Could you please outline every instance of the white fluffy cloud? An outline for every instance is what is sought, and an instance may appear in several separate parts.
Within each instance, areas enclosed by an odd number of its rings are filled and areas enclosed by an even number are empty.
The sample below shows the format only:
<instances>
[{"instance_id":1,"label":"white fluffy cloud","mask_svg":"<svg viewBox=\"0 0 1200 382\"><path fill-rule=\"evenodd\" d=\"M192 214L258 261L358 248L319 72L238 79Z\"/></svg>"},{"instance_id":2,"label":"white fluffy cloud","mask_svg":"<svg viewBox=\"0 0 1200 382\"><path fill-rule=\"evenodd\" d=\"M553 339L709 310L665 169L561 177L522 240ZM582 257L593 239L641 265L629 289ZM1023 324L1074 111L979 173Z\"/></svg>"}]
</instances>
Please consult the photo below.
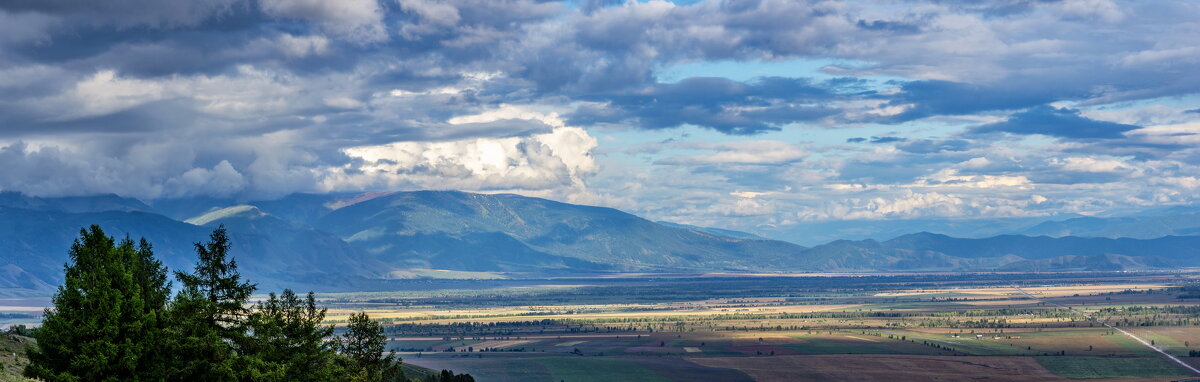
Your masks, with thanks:
<instances>
[{"instance_id":1,"label":"white fluffy cloud","mask_svg":"<svg viewBox=\"0 0 1200 382\"><path fill-rule=\"evenodd\" d=\"M556 115L538 113L515 107L505 107L480 114L452 118L450 124L486 123L501 120L524 120L537 121L553 126L550 132L519 137L469 139L437 142L395 142L383 145L351 147L344 150L347 155L357 160L336 175L329 178L328 188L342 188L352 185L366 189L371 187L483 190L543 190L567 187L583 187L582 177L596 171L596 163L591 154L598 141L581 128L565 126Z\"/></svg>"}]
</instances>

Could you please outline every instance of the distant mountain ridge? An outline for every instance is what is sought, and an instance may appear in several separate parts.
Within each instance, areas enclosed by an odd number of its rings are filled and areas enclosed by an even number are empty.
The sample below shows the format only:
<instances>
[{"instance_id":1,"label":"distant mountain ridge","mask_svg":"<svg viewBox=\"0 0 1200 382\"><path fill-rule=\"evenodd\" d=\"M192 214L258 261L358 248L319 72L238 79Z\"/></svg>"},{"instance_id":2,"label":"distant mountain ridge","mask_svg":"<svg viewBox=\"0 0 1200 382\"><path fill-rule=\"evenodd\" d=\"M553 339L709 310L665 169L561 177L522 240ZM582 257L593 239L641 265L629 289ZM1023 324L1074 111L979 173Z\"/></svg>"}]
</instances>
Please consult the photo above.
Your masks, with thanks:
<instances>
[{"instance_id":1,"label":"distant mountain ridge","mask_svg":"<svg viewBox=\"0 0 1200 382\"><path fill-rule=\"evenodd\" d=\"M1122 239L1069 237L1055 238L1044 236L1005 235L980 239L964 239L929 233L916 233L881 242L873 240L852 241L842 240L811 248L805 253L815 266L830 270L853 271L882 270L937 271L1060 271L1141 270L1184 266L1191 267L1200 266L1200 236L1171 236L1155 239Z\"/></svg>"},{"instance_id":2,"label":"distant mountain ridge","mask_svg":"<svg viewBox=\"0 0 1200 382\"><path fill-rule=\"evenodd\" d=\"M312 211L315 203L327 207L327 214L308 215L312 226L336 235L394 265L438 268L452 265L465 266L469 270L492 270L519 271L564 269L634 271L659 270L747 270L755 268L752 259L764 265L780 263L778 258L797 255L804 247L777 241L739 239L686 229L665 226L610 208L575 205L509 194L488 195L451 191L414 191L358 198L349 204L344 195L323 199L305 195L292 196L296 203L286 203L287 198L261 205L267 210L292 209ZM504 267L490 267L473 259L478 257L504 259ZM508 255L498 257L497 248L503 248Z\"/></svg>"},{"instance_id":3,"label":"distant mountain ridge","mask_svg":"<svg viewBox=\"0 0 1200 382\"><path fill-rule=\"evenodd\" d=\"M73 213L103 212L110 211L153 211L152 207L136 199L126 198L113 194L86 196L47 198L35 197L12 191L0 191L0 207L17 208L32 210L55 211Z\"/></svg>"},{"instance_id":4,"label":"distant mountain ridge","mask_svg":"<svg viewBox=\"0 0 1200 382\"><path fill-rule=\"evenodd\" d=\"M742 232L651 221L615 209L577 205L509 194L481 194L453 191L416 191L382 193L296 194L273 200L246 202L216 198L159 200L149 204L115 195L65 198L37 198L9 192L0 193L0 288L12 294L46 293L59 283L67 249L81 227L98 223L113 236L147 237L168 267L186 271L194 261L192 243L206 240L213 227L225 225L234 241L234 254L248 276L265 285L321 290L359 288L360 282L421 273L409 270L443 270L505 273L538 276L609 272L996 271L1134 270L1200 266L1200 236L1169 236L1150 238L1065 237L1006 235L970 239L927 233L904 234L888 240L836 240L810 248ZM1185 208L1135 218L1174 222L1170 232L1190 232L1187 218L1162 218L1193 213ZM1075 219L1052 223L1073 227L1119 227L1129 224L1122 218L1105 218L1103 225ZM1031 227L1050 227L1050 222Z\"/></svg>"},{"instance_id":5,"label":"distant mountain ridge","mask_svg":"<svg viewBox=\"0 0 1200 382\"><path fill-rule=\"evenodd\" d=\"M205 241L216 224L225 224L229 227L234 255L245 274L265 287L286 286L327 288L336 284L345 284L347 280L385 277L392 267L378 262L337 238L283 222L251 226L241 217L227 217L206 226L197 226L145 211L68 212L57 210L35 210L0 206L0 289L9 289L10 294L45 294L61 282L63 266L67 259L67 251L80 229L92 224L99 224L106 233L119 239L127 235L136 240L143 236L153 244L156 255L172 270L189 270L196 260L192 243Z\"/></svg>"},{"instance_id":6,"label":"distant mountain ridge","mask_svg":"<svg viewBox=\"0 0 1200 382\"><path fill-rule=\"evenodd\" d=\"M773 240L762 236L751 233L733 230L719 228L698 226L664 221L656 221L656 223L670 227L687 229L691 230L740 239L761 240Z\"/></svg>"},{"instance_id":7,"label":"distant mountain ridge","mask_svg":"<svg viewBox=\"0 0 1200 382\"><path fill-rule=\"evenodd\" d=\"M1049 221L1040 223L1019 233L1030 235L1044 235L1057 237L1072 236L1119 238L1123 237L1132 238L1148 239L1169 236L1181 236L1200 235L1200 210L1184 209L1175 209L1163 215L1117 217L1082 217L1059 221Z\"/></svg>"}]
</instances>

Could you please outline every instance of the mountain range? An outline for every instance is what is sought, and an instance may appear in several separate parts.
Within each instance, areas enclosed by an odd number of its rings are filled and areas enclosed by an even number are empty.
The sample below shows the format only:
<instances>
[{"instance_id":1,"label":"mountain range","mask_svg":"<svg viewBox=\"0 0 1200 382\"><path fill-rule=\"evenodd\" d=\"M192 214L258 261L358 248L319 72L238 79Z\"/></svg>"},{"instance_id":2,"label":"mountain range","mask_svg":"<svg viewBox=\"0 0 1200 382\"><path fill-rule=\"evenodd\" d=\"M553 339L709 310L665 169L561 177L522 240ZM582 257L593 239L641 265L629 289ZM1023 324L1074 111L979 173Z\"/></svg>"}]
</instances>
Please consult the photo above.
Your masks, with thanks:
<instances>
[{"instance_id":1,"label":"mountain range","mask_svg":"<svg viewBox=\"0 0 1200 382\"><path fill-rule=\"evenodd\" d=\"M244 201L209 198L168 199L145 202L113 195L63 198L40 198L9 192L0 193L0 287L7 295L44 295L59 283L69 244L83 226L98 224L113 236L147 237L164 263L173 270L188 270L193 262L193 243L204 241L213 228L225 225L234 241L233 253L247 276L265 286L320 290L351 290L369 288L369 281L443 274L458 277L539 277L617 272L930 271L1017 271L1132 270L1200 266L1200 238L1195 209L1171 209L1146 215L1033 222L1002 235L979 238L959 238L924 232L905 232L888 240L838 240L810 247L736 231L652 221L611 208L583 206L509 194L480 194L452 191L415 191L411 192L336 194L297 194L266 201Z\"/></svg>"}]
</instances>

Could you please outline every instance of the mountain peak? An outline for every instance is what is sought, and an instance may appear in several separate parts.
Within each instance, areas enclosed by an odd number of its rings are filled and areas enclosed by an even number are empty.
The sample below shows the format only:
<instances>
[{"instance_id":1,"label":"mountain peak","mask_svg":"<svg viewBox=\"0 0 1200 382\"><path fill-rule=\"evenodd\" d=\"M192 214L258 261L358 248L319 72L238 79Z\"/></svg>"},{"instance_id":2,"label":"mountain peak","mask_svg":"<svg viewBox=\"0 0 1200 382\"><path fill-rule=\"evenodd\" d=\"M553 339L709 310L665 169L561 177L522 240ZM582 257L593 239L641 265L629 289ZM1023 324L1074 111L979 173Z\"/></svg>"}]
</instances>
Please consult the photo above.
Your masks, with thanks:
<instances>
[{"instance_id":1,"label":"mountain peak","mask_svg":"<svg viewBox=\"0 0 1200 382\"><path fill-rule=\"evenodd\" d=\"M270 216L257 207L250 205L238 205L236 206L227 207L212 210L204 214L185 220L187 223L201 226L210 224L219 220L234 218L244 218L255 219L267 216Z\"/></svg>"}]
</instances>

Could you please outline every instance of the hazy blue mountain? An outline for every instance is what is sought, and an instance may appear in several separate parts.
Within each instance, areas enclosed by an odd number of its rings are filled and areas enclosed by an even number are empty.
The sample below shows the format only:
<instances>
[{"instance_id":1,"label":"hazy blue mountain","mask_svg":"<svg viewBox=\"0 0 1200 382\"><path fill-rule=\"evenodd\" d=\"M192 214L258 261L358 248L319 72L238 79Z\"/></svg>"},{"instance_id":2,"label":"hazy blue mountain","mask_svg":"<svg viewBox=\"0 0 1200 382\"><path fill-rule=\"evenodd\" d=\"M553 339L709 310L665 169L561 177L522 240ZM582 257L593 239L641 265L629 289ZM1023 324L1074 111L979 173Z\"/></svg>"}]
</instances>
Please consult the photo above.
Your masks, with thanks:
<instances>
[{"instance_id":1,"label":"hazy blue mountain","mask_svg":"<svg viewBox=\"0 0 1200 382\"><path fill-rule=\"evenodd\" d=\"M1069 255L1046 259L1017 261L1003 265L997 268L998 271L1015 272L1057 271L1068 270L1104 271L1147 270L1169 268L1176 265L1161 258L1150 256L1136 257L1112 254L1086 256Z\"/></svg>"},{"instance_id":2,"label":"hazy blue mountain","mask_svg":"<svg viewBox=\"0 0 1200 382\"><path fill-rule=\"evenodd\" d=\"M760 240L772 240L752 233L711 227L704 227L670 222L666 221L657 221L656 223L670 227L686 229L716 235L741 239Z\"/></svg>"},{"instance_id":3,"label":"hazy blue mountain","mask_svg":"<svg viewBox=\"0 0 1200 382\"><path fill-rule=\"evenodd\" d=\"M244 254L255 254L241 261L259 275L278 280L303 281L318 283L345 278L384 278L392 268L357 248L333 236L310 227L286 221L264 212L256 207L247 205L240 205L217 210L186 220L187 223L205 227L209 230L223 225L241 241L240 248Z\"/></svg>"},{"instance_id":4,"label":"hazy blue mountain","mask_svg":"<svg viewBox=\"0 0 1200 382\"><path fill-rule=\"evenodd\" d=\"M67 250L82 228L92 224L99 224L108 234L119 238L129 234L135 238L143 236L151 240L160 259L172 269L184 269L193 263L192 242L204 240L207 236L205 229L157 215L143 212L112 211L79 213L0 207L0 266L13 266L42 282L49 285L58 285L62 279L63 266L67 259ZM18 285L9 283L1 286L9 288L23 288L29 285Z\"/></svg>"},{"instance_id":5,"label":"hazy blue mountain","mask_svg":"<svg viewBox=\"0 0 1200 382\"><path fill-rule=\"evenodd\" d=\"M1200 236L1171 236L1155 239L1122 239L1069 237L1057 238L1038 236L1007 235L978 239L955 238L939 234L919 233L902 236L882 242L871 240L854 241L842 240L808 249L804 257L808 267L830 270L966 270L977 271L1000 270L1098 270L1159 268L1179 266L1200 266Z\"/></svg>"},{"instance_id":6,"label":"hazy blue mountain","mask_svg":"<svg viewBox=\"0 0 1200 382\"><path fill-rule=\"evenodd\" d=\"M387 193L297 194L273 200L242 203L229 199L198 198L155 201L154 205L112 195L66 198L39 198L0 192L0 288L8 294L45 294L60 282L67 249L81 227L98 223L113 236L145 236L153 243L160 258L172 269L189 270L195 257L191 243L205 241L213 226L226 225L233 239L235 255L247 276L269 290L285 287L320 290L350 290L416 269L505 272L539 275L625 271L1032 271L1145 269L1200 265L1200 235L1159 237L1152 239L1007 235L965 238L923 232L898 235L890 239L837 240L809 248L779 240L766 240L743 232L653 222L615 209L576 205L514 195L493 195L448 191L420 191ZM1059 223L1073 233L1168 229L1175 234L1188 232L1195 210L1172 208L1137 216L1066 220ZM928 223L984 233L983 222ZM991 231L1021 225L1046 228L1052 225L1010 219ZM852 222L839 222L825 232L850 232ZM891 223L898 232L923 226L903 221ZM884 232L880 221L854 232Z\"/></svg>"},{"instance_id":7,"label":"hazy blue mountain","mask_svg":"<svg viewBox=\"0 0 1200 382\"><path fill-rule=\"evenodd\" d=\"M945 235L926 233L918 233L895 238L882 243L888 247L933 251L957 257L972 258L993 257L1007 255L1016 255L1031 259L1041 259L1065 255L1085 255L1118 254L1133 256L1159 256L1186 259L1200 253L1200 247L1195 246L1200 242L1199 237L1167 237L1149 240L1125 238L1114 239L1102 238L1069 237L1055 238L1044 236L1004 235L979 239L954 238Z\"/></svg>"},{"instance_id":8,"label":"hazy blue mountain","mask_svg":"<svg viewBox=\"0 0 1200 382\"><path fill-rule=\"evenodd\" d=\"M1190 208L1174 208L1163 212L1166 214L1154 214L1120 217L1083 217L1059 221L1049 221L1038 224L1020 232L1027 235L1042 235L1058 237L1069 236L1102 237L1114 238L1123 237L1148 239L1166 236L1200 235L1200 211Z\"/></svg>"},{"instance_id":9,"label":"hazy blue mountain","mask_svg":"<svg viewBox=\"0 0 1200 382\"><path fill-rule=\"evenodd\" d=\"M904 235L922 232L934 232L955 237L980 238L1006 234L1020 233L1029 227L1047 220L1045 217L1032 218L947 219L866 220L826 221L803 222L792 225L757 229L752 232L771 239L787 241L802 245L810 246L828 243L837 240L886 240ZM1072 215L1061 218L1078 217Z\"/></svg>"},{"instance_id":10,"label":"hazy blue mountain","mask_svg":"<svg viewBox=\"0 0 1200 382\"><path fill-rule=\"evenodd\" d=\"M47 198L29 196L16 192L4 191L0 193L0 207L20 208L34 210L56 211L78 213L112 211L154 211L151 207L136 199L124 198L113 194L90 196Z\"/></svg>"},{"instance_id":11,"label":"hazy blue mountain","mask_svg":"<svg viewBox=\"0 0 1200 382\"><path fill-rule=\"evenodd\" d=\"M44 295L54 290L54 286L47 283L40 278L26 271L20 267L14 264L7 264L0 267L0 296L10 297L14 296L35 295Z\"/></svg>"},{"instance_id":12,"label":"hazy blue mountain","mask_svg":"<svg viewBox=\"0 0 1200 382\"><path fill-rule=\"evenodd\" d=\"M63 266L67 259L67 251L80 229L92 224L99 224L109 235L119 238L129 235L136 239L144 236L153 244L157 257L173 270L189 271L195 260L193 243L206 241L212 228L190 224L152 213L137 211L111 211L79 213L0 207L0 288L40 290L61 283ZM211 223L228 225L233 244L233 253L246 275L266 288L314 286L326 290L361 279L383 277L391 269L336 238L303 228L284 228L257 218L252 224L242 216L228 216Z\"/></svg>"},{"instance_id":13,"label":"hazy blue mountain","mask_svg":"<svg viewBox=\"0 0 1200 382\"><path fill-rule=\"evenodd\" d=\"M661 225L615 209L575 205L515 195L489 195L447 191L420 191L396 193L353 199L294 198L305 203L320 203L330 210L312 224L317 228L334 234L392 264L416 267L436 267L453 264L476 263L471 269L479 269L477 258L502 258L512 262L505 269L527 264L542 268L572 267L565 259L586 262L586 269L638 270L736 270L759 269L783 263L800 254L804 248L786 242L741 239Z\"/></svg>"},{"instance_id":14,"label":"hazy blue mountain","mask_svg":"<svg viewBox=\"0 0 1200 382\"><path fill-rule=\"evenodd\" d=\"M802 222L795 225L757 229L755 233L768 238L812 246L838 240L885 240L913 233L930 232L963 238L982 238L1011 234L1060 237L1069 236L1118 238L1124 237L1146 239L1168 236L1200 235L1200 206L1168 206L1136 210L1127 210L1105 216L1060 215L1052 217L995 218L975 219L932 219L836 221Z\"/></svg>"},{"instance_id":15,"label":"hazy blue mountain","mask_svg":"<svg viewBox=\"0 0 1200 382\"><path fill-rule=\"evenodd\" d=\"M155 212L171 218L180 221L192 218L213 211L228 207L244 204L233 198L217 198L205 196L198 197L160 199L149 202Z\"/></svg>"}]
</instances>

